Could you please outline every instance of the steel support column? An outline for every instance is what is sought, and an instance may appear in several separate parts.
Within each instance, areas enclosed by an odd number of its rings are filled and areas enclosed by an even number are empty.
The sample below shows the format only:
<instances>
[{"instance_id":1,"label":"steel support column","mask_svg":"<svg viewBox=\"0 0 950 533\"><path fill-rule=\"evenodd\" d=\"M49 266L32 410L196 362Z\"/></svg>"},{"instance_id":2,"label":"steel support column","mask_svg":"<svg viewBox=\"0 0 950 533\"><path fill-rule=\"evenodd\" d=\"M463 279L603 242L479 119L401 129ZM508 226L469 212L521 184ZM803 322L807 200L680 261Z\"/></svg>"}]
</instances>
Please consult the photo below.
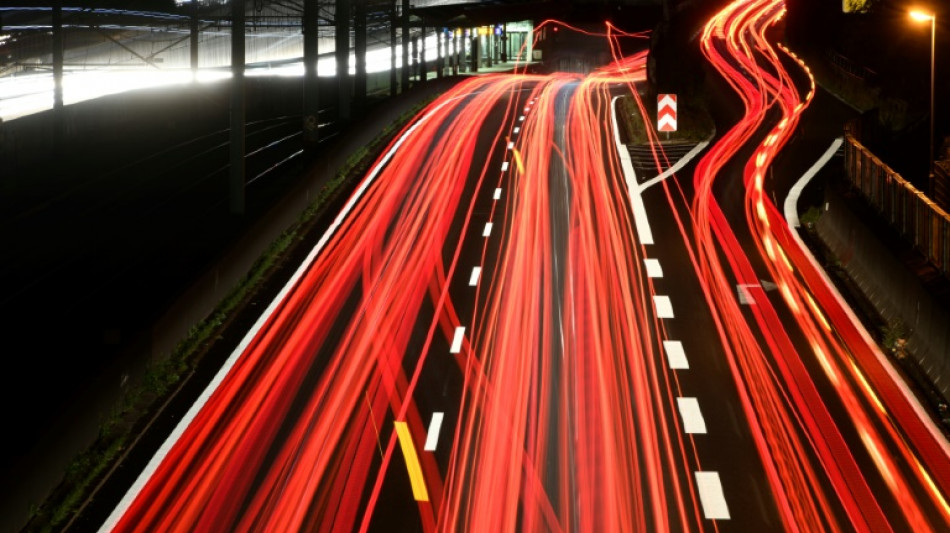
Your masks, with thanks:
<instances>
[{"instance_id":1,"label":"steel support column","mask_svg":"<svg viewBox=\"0 0 950 533\"><path fill-rule=\"evenodd\" d=\"M349 120L351 116L351 99L352 87L349 73L350 27L349 0L335 0L335 50L336 72L338 91L338 118L343 121Z\"/></svg>"},{"instance_id":2,"label":"steel support column","mask_svg":"<svg viewBox=\"0 0 950 533\"><path fill-rule=\"evenodd\" d=\"M64 52L64 44L62 18L62 0L57 0L54 4L52 11L53 43L52 57L53 63L54 91L54 109L60 110L63 106L63 74Z\"/></svg>"},{"instance_id":3,"label":"steel support column","mask_svg":"<svg viewBox=\"0 0 950 533\"><path fill-rule=\"evenodd\" d=\"M458 33L460 29L454 29L452 35L452 44L453 52L452 69L453 75L457 76L460 72L460 64L463 63L461 59L463 52L460 46L459 37Z\"/></svg>"},{"instance_id":4,"label":"steel support column","mask_svg":"<svg viewBox=\"0 0 950 533\"><path fill-rule=\"evenodd\" d=\"M193 78L197 78L197 74L199 62L198 48L199 36L198 11L198 0L191 0L192 4L190 27L190 45L189 49L190 55L190 66L193 74Z\"/></svg>"},{"instance_id":5,"label":"steel support column","mask_svg":"<svg viewBox=\"0 0 950 533\"><path fill-rule=\"evenodd\" d=\"M230 164L229 187L229 206L231 214L242 215L245 209L245 121L246 117L245 100L245 0L231 0L232 11L231 54L232 71L230 109Z\"/></svg>"},{"instance_id":6,"label":"steel support column","mask_svg":"<svg viewBox=\"0 0 950 533\"><path fill-rule=\"evenodd\" d=\"M419 39L420 49L419 58L420 58L418 75L420 83L425 83L427 80L426 48L426 28L424 18L421 22L421 34Z\"/></svg>"},{"instance_id":7,"label":"steel support column","mask_svg":"<svg viewBox=\"0 0 950 533\"><path fill-rule=\"evenodd\" d=\"M319 46L319 0L305 0L303 15L303 49L304 65L303 126L305 147L312 148L319 142L319 85L318 68Z\"/></svg>"},{"instance_id":8,"label":"steel support column","mask_svg":"<svg viewBox=\"0 0 950 533\"><path fill-rule=\"evenodd\" d=\"M61 153L64 147L65 139L65 121L64 112L63 83L64 43L62 21L62 0L57 0L53 6L52 15L53 37L53 48L52 52L54 85L53 106L53 148L55 153Z\"/></svg>"},{"instance_id":9,"label":"steel support column","mask_svg":"<svg viewBox=\"0 0 950 533\"><path fill-rule=\"evenodd\" d=\"M448 56L446 48L447 40L443 32L439 31L435 32L436 39L437 61L437 78L440 79L444 77L445 63L445 58Z\"/></svg>"},{"instance_id":10,"label":"steel support column","mask_svg":"<svg viewBox=\"0 0 950 533\"><path fill-rule=\"evenodd\" d=\"M355 104L357 109L363 109L366 103L367 91L367 66L366 62L367 44L367 0L355 0L354 26L355 34L354 38L355 54L355 77L354 82Z\"/></svg>"},{"instance_id":11,"label":"steel support column","mask_svg":"<svg viewBox=\"0 0 950 533\"><path fill-rule=\"evenodd\" d=\"M391 54L390 83L390 96L396 96L398 89L397 66L397 55L396 51L398 18L396 0L391 0L390 5L390 50Z\"/></svg>"},{"instance_id":12,"label":"steel support column","mask_svg":"<svg viewBox=\"0 0 950 533\"><path fill-rule=\"evenodd\" d=\"M409 88L410 82L410 76L409 47L410 41L409 18L410 5L409 0L402 0L401 27L402 54L401 89L404 93Z\"/></svg>"}]
</instances>

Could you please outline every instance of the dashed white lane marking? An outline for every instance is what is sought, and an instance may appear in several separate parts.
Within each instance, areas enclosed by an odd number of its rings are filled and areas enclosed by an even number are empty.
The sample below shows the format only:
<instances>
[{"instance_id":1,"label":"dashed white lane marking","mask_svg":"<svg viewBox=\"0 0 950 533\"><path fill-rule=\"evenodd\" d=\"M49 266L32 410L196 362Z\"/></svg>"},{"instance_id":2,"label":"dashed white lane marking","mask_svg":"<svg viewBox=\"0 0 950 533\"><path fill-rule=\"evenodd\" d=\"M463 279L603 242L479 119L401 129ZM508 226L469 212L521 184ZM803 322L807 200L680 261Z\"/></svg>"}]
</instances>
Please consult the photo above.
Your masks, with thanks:
<instances>
[{"instance_id":1,"label":"dashed white lane marking","mask_svg":"<svg viewBox=\"0 0 950 533\"><path fill-rule=\"evenodd\" d=\"M444 412L434 412L430 423L424 447L424 451L435 451L436 449L441 426L444 416Z\"/></svg>"},{"instance_id":2,"label":"dashed white lane marking","mask_svg":"<svg viewBox=\"0 0 950 533\"><path fill-rule=\"evenodd\" d=\"M647 274L649 278L662 278L663 276L662 267L657 259L645 259L644 261L646 266Z\"/></svg>"},{"instance_id":3,"label":"dashed white lane marking","mask_svg":"<svg viewBox=\"0 0 950 533\"><path fill-rule=\"evenodd\" d=\"M472 270L469 282L469 286L476 286L479 280L481 269L480 265L472 268Z\"/></svg>"},{"instance_id":4,"label":"dashed white lane marking","mask_svg":"<svg viewBox=\"0 0 950 533\"><path fill-rule=\"evenodd\" d=\"M525 116L523 115L521 116L520 116L518 120L520 121L518 122L521 122L525 120Z\"/></svg>"},{"instance_id":5,"label":"dashed white lane marking","mask_svg":"<svg viewBox=\"0 0 950 533\"><path fill-rule=\"evenodd\" d=\"M318 256L358 203L365 191L371 187L379 173L416 129L427 122L440 109L451 102L464 96L458 96L445 101L434 108L408 128L364 179L362 183L312 250L280 292L271 302L215 375L211 381L163 443L100 528L100 532L111 531L128 510L132 502L136 500L143 488L202 409L258 334L298 281L308 270Z\"/></svg>"},{"instance_id":6,"label":"dashed white lane marking","mask_svg":"<svg viewBox=\"0 0 950 533\"><path fill-rule=\"evenodd\" d=\"M695 477L698 490L705 517L708 519L730 519L728 507L724 496L720 478L718 472L712 471L708 472L696 471Z\"/></svg>"},{"instance_id":7,"label":"dashed white lane marking","mask_svg":"<svg viewBox=\"0 0 950 533\"><path fill-rule=\"evenodd\" d=\"M737 284L737 295L740 305L755 305L755 300L750 291L749 288L759 286L754 284Z\"/></svg>"},{"instance_id":8,"label":"dashed white lane marking","mask_svg":"<svg viewBox=\"0 0 950 533\"><path fill-rule=\"evenodd\" d=\"M503 162L501 169L502 172L506 172L508 170L509 166L509 162L505 161L506 162Z\"/></svg>"},{"instance_id":9,"label":"dashed white lane marking","mask_svg":"<svg viewBox=\"0 0 950 533\"><path fill-rule=\"evenodd\" d=\"M450 353L456 354L460 353L463 340L464 340L465 326L458 326L455 331L452 343L450 349Z\"/></svg>"},{"instance_id":10,"label":"dashed white lane marking","mask_svg":"<svg viewBox=\"0 0 950 533\"><path fill-rule=\"evenodd\" d=\"M520 131L520 127L515 127L513 131L514 134L518 134Z\"/></svg>"},{"instance_id":11,"label":"dashed white lane marking","mask_svg":"<svg viewBox=\"0 0 950 533\"><path fill-rule=\"evenodd\" d=\"M492 229L492 222L487 222L485 225L482 235L483 237L487 237L490 236Z\"/></svg>"},{"instance_id":12,"label":"dashed white lane marking","mask_svg":"<svg viewBox=\"0 0 950 533\"><path fill-rule=\"evenodd\" d=\"M502 190L501 188L496 188L494 192L493 197L494 200L498 200L501 198Z\"/></svg>"},{"instance_id":13,"label":"dashed white lane marking","mask_svg":"<svg viewBox=\"0 0 950 533\"><path fill-rule=\"evenodd\" d=\"M677 404L683 423L685 433L690 434L703 434L707 433L706 425L699 406L697 398L691 397L677 397Z\"/></svg>"},{"instance_id":14,"label":"dashed white lane marking","mask_svg":"<svg viewBox=\"0 0 950 533\"><path fill-rule=\"evenodd\" d=\"M514 143L515 142L512 141L508 142L507 147L508 150L512 150L514 147Z\"/></svg>"},{"instance_id":15,"label":"dashed white lane marking","mask_svg":"<svg viewBox=\"0 0 950 533\"><path fill-rule=\"evenodd\" d=\"M668 362L670 369L688 369L689 366L687 357L680 341L663 341L663 346L666 353Z\"/></svg>"},{"instance_id":16,"label":"dashed white lane marking","mask_svg":"<svg viewBox=\"0 0 950 533\"><path fill-rule=\"evenodd\" d=\"M669 296L654 295L654 303L657 315L660 318L674 318L673 308Z\"/></svg>"}]
</instances>

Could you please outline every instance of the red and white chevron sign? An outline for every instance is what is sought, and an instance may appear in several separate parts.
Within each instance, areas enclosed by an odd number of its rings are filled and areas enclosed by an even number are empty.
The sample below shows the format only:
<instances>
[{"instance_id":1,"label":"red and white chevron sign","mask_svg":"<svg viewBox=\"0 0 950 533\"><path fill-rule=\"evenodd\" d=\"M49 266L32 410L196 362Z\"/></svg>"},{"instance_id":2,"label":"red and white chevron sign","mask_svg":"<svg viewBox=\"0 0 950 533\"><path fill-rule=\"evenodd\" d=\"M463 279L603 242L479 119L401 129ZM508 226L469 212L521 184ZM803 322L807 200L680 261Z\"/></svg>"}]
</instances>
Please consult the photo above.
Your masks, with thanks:
<instances>
[{"instance_id":1,"label":"red and white chevron sign","mask_svg":"<svg viewBox=\"0 0 950 533\"><path fill-rule=\"evenodd\" d=\"M658 94L657 119L658 124L657 129L662 132L669 132L676 131L677 127L677 98L675 94Z\"/></svg>"}]
</instances>

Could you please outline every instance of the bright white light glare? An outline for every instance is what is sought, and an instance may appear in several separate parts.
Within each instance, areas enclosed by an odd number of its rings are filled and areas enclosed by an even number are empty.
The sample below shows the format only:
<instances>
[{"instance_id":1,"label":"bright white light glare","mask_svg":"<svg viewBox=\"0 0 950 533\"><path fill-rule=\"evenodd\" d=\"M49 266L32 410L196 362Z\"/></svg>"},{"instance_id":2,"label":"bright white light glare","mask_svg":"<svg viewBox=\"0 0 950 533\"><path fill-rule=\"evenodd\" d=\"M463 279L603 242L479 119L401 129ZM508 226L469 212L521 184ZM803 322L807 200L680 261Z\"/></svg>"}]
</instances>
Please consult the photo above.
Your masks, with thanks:
<instances>
[{"instance_id":1,"label":"bright white light glare","mask_svg":"<svg viewBox=\"0 0 950 533\"><path fill-rule=\"evenodd\" d=\"M106 69L75 71L65 71L63 75L63 92L64 106L103 96L139 89L183 85L192 81L192 72L189 68L157 70L149 67L138 69ZM51 73L43 73L0 78L0 119L5 121L53 108L53 77ZM304 74L302 60L273 67L248 67L245 72L246 76L277 76L300 77ZM389 46L366 51L366 70L368 74L389 72L393 55ZM196 81L207 82L230 78L231 74L227 68L198 70ZM336 59L329 55L318 60L318 76L336 76ZM437 35L431 34L424 41L425 57L433 63L438 53L439 40ZM397 45L396 56L396 68L402 68L401 49ZM355 74L355 54L351 54L349 61L350 75Z\"/></svg>"},{"instance_id":2,"label":"bright white light glare","mask_svg":"<svg viewBox=\"0 0 950 533\"><path fill-rule=\"evenodd\" d=\"M192 74L190 70L89 70L91 71L63 72L63 98L64 106L104 96L138 89L163 87L186 84L192 81ZM52 108L54 84L52 73L45 73L7 78L0 78L0 120L9 120ZM230 77L230 72L222 71L199 71L197 81L202 82L212 81Z\"/></svg>"}]
</instances>

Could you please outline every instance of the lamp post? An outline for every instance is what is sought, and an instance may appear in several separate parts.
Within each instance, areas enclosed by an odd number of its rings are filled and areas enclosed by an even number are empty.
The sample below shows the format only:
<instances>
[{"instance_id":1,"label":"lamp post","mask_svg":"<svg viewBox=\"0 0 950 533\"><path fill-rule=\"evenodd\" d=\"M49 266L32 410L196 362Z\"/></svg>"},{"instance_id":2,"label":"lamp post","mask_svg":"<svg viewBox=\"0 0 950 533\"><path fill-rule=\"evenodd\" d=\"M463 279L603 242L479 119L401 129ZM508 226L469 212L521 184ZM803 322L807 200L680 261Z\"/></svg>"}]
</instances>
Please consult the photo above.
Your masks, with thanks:
<instances>
[{"instance_id":1,"label":"lamp post","mask_svg":"<svg viewBox=\"0 0 950 533\"><path fill-rule=\"evenodd\" d=\"M935 14L916 10L909 12L912 19L923 22L929 21L931 28L931 51L930 74L930 143L929 180L930 194L933 195L934 191L934 134L935 112L935 21L936 17Z\"/></svg>"}]
</instances>

